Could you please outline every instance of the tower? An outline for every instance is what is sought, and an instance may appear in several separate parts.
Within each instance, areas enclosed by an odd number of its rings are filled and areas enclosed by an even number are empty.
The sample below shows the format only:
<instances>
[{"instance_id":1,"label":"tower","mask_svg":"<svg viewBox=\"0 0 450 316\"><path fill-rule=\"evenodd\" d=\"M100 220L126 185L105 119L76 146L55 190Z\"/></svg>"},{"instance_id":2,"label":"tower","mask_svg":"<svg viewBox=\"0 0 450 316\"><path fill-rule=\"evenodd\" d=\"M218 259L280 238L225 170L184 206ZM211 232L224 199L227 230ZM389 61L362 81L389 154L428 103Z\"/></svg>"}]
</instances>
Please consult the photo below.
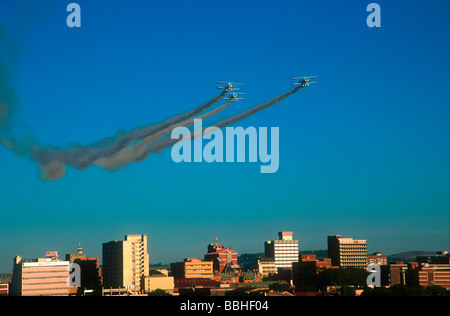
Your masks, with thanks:
<instances>
[{"instance_id":1,"label":"tower","mask_svg":"<svg viewBox=\"0 0 450 316\"><path fill-rule=\"evenodd\" d=\"M130 288L132 292L137 293L141 290L141 277L149 274L149 256L147 250L147 237L145 234L137 235L125 235L124 241L111 241L102 245L103 262L103 279L105 288L121 288L125 287Z\"/></svg>"},{"instance_id":2,"label":"tower","mask_svg":"<svg viewBox=\"0 0 450 316\"><path fill-rule=\"evenodd\" d=\"M274 259L276 268L286 268L291 269L293 262L299 262L299 245L298 240L293 240L293 232L285 232L278 232L279 240L267 241L265 243L265 257Z\"/></svg>"}]
</instances>

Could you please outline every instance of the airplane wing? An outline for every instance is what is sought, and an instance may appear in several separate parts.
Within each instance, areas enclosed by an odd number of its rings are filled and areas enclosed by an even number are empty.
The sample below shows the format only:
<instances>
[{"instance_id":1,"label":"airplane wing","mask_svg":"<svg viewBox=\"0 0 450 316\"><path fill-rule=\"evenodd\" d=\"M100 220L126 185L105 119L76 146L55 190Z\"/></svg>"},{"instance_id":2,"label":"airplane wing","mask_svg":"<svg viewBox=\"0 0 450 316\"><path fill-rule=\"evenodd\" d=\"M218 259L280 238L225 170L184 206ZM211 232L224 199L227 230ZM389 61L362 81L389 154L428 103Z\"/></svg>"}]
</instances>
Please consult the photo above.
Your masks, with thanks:
<instances>
[{"instance_id":1,"label":"airplane wing","mask_svg":"<svg viewBox=\"0 0 450 316\"><path fill-rule=\"evenodd\" d=\"M292 80L307 79L319 78L316 76L310 76L308 77L302 77L292 78Z\"/></svg>"},{"instance_id":2,"label":"airplane wing","mask_svg":"<svg viewBox=\"0 0 450 316\"><path fill-rule=\"evenodd\" d=\"M243 85L241 83L227 82L215 82L218 84L226 84L239 85Z\"/></svg>"}]
</instances>

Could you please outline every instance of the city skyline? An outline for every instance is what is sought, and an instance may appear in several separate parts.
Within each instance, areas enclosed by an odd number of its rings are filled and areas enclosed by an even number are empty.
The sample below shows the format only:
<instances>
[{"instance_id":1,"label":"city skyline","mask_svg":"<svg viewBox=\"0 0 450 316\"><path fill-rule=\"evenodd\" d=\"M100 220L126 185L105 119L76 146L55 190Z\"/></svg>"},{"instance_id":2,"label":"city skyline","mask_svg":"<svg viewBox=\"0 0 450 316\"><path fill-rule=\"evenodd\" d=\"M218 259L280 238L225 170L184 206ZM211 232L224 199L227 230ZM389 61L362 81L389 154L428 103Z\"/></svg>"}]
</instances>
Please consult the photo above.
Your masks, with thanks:
<instances>
[{"instance_id":1,"label":"city skyline","mask_svg":"<svg viewBox=\"0 0 450 316\"><path fill-rule=\"evenodd\" d=\"M193 252L185 251L183 257L178 254L172 254L168 257L173 258L166 262L158 261L157 259L152 261L152 249L147 248L149 256L149 266L162 265L168 265L191 258L203 260L204 255L210 252L210 247L215 244L222 245L227 249L240 250L242 246L238 244L234 245L230 245L220 240L217 234L214 240L209 241L205 240L202 245L204 250L197 249ZM92 255L86 252L85 248L92 249L92 247L86 247L80 242L78 242L77 247L72 249L67 252L62 252L58 249L47 249L35 257L19 255L17 256L27 259L31 259L41 257L43 253L57 253L61 260L65 256L67 262L67 257L78 252L82 249L83 255L89 258L98 258L101 266L103 258L102 252L106 244L119 243L123 242L121 237L111 240L99 242L100 246L100 255ZM327 243L323 248L317 249L304 249L300 248L301 240L293 240L298 250L297 260L301 255L314 253L316 251L329 251L329 237L342 238L344 242L350 240L351 244L353 241L360 242L364 242L366 249L366 255L378 253L389 256L391 255L402 254L400 253L386 253L379 250L371 249L370 242L366 242L366 240L358 240L346 235L342 236L338 234L336 235L329 235L325 237ZM271 252L267 248L267 243L271 243L282 239L286 239L279 234L289 234L296 235L292 232L278 232L273 236L274 238L262 241L261 242L263 246L259 251L251 252L241 252L237 251L238 259L240 255L248 255L265 254L261 257L267 257L267 251ZM128 234L130 233L124 235L123 239L127 241L127 236L141 236L149 237L144 233L142 234L138 233ZM436 253L449 250L443 249L426 250L425 252ZM8 271L4 271L0 273L11 273ZM279 238L275 238L278 233Z\"/></svg>"},{"instance_id":2,"label":"city skyline","mask_svg":"<svg viewBox=\"0 0 450 316\"><path fill-rule=\"evenodd\" d=\"M381 8L381 28L370 28L366 23L368 1L341 4L333 1L239 2L168 1L163 3L75 0L81 7L81 28L71 28L66 25L68 1L39 1L38 5L22 1L2 0L0 4L0 80L6 77L14 92L16 109L11 115L11 129L19 139L65 148L91 144L117 133L156 123L193 109L218 95L217 81L239 81L246 98L231 105L217 116L221 119L240 113L291 90L293 77L316 75L318 84L305 88L276 105L239 122L234 126L279 128L279 169L274 174L260 174L260 163L174 163L169 149L113 173L95 166L82 170L68 167L64 176L56 181L42 180L37 162L13 152L7 142L10 130L0 129L0 272L10 272L16 255L26 258L38 257L47 250L56 250L63 254L75 251L79 241L89 256L101 258L101 243L122 238L125 234L147 234L150 263L167 263L190 254L204 255L207 242L215 237L241 254L263 252L265 240L274 240L278 231L293 231L301 250L326 249L326 235L339 235L367 240L369 253L377 251L388 254L417 250L436 251L450 249L449 220L449 3L441 1L377 1Z\"/></svg>"}]
</instances>

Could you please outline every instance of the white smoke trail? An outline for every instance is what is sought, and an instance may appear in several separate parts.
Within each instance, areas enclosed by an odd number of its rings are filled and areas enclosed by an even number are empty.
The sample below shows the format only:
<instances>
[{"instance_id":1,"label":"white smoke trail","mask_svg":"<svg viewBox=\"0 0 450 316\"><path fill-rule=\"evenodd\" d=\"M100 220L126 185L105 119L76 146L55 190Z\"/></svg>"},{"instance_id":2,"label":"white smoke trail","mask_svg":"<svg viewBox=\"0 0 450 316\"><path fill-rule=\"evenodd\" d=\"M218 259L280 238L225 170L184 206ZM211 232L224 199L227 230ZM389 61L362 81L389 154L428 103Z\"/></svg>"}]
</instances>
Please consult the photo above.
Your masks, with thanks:
<instances>
[{"instance_id":1,"label":"white smoke trail","mask_svg":"<svg viewBox=\"0 0 450 316\"><path fill-rule=\"evenodd\" d=\"M113 155L109 157L105 157L98 160L94 163L102 168L112 171L116 171L128 165L133 162L135 158L142 155L142 154L150 143L170 133L174 129L178 127L191 127L194 123L194 118L179 124L174 124L151 135L145 138L137 144L133 144L125 148ZM213 110L195 118L195 119L199 119L204 120L217 114L225 109L231 105L234 101L231 101Z\"/></svg>"},{"instance_id":2,"label":"white smoke trail","mask_svg":"<svg viewBox=\"0 0 450 316\"><path fill-rule=\"evenodd\" d=\"M33 160L37 161L41 168L41 177L47 180L56 180L62 177L65 173L66 166L71 166L79 170L83 170L93 165L96 161L110 157L124 149L130 144L137 140L148 138L152 135L159 135L160 131L167 130L168 127L178 124L202 112L216 103L226 95L227 91L225 91L195 109L168 119L158 124L151 126L144 126L123 134L119 133L114 137L107 138L86 146L79 146L69 149L60 149L50 146L32 145L30 156Z\"/></svg>"},{"instance_id":3,"label":"white smoke trail","mask_svg":"<svg viewBox=\"0 0 450 316\"><path fill-rule=\"evenodd\" d=\"M218 122L212 126L219 128L219 129L228 126L245 119L261 111L282 101L288 97L304 88L304 85L300 85L295 88L279 96L264 103L254 107L244 112ZM162 151L178 142L180 140L172 139L168 137L165 138L161 138L150 144L146 148L140 155L135 157L134 162L140 162L146 159L150 154L155 153L161 153ZM209 127L203 128L203 129L202 133L197 133L197 135L205 135L203 131Z\"/></svg>"}]
</instances>

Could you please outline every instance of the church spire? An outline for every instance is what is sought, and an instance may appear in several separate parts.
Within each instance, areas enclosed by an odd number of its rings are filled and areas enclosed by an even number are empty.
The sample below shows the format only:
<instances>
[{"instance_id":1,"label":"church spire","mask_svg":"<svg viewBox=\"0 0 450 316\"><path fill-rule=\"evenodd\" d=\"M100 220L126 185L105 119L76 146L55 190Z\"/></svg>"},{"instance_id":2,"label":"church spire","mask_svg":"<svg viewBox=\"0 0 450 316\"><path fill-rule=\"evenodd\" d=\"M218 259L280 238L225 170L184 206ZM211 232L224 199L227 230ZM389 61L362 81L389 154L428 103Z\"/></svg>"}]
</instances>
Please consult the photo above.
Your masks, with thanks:
<instances>
[{"instance_id":1,"label":"church spire","mask_svg":"<svg viewBox=\"0 0 450 316\"><path fill-rule=\"evenodd\" d=\"M79 254L83 253L81 245L81 244L80 242L77 249L77 253Z\"/></svg>"}]
</instances>

